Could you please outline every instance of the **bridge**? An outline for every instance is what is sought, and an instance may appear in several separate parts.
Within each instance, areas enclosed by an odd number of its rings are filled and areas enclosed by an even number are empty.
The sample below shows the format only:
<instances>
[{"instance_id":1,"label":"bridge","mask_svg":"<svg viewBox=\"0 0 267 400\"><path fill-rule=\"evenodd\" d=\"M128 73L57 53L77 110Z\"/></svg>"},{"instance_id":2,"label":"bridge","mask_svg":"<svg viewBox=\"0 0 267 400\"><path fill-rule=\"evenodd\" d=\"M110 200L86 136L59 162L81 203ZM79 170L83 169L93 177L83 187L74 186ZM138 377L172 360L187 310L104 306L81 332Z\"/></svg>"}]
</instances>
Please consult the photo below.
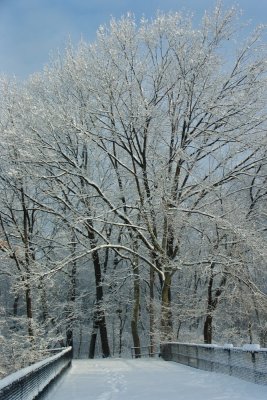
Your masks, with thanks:
<instances>
[{"instance_id":1,"label":"bridge","mask_svg":"<svg viewBox=\"0 0 267 400\"><path fill-rule=\"evenodd\" d=\"M194 368L175 362L166 361L159 357L151 358L125 359L117 358L86 360L72 360L72 353L70 348L61 351L45 360L17 372L5 378L0 381L0 400L30 400L34 399L51 400L144 400L222 400L267 400L267 386L244 381L234 377Z\"/></svg>"}]
</instances>

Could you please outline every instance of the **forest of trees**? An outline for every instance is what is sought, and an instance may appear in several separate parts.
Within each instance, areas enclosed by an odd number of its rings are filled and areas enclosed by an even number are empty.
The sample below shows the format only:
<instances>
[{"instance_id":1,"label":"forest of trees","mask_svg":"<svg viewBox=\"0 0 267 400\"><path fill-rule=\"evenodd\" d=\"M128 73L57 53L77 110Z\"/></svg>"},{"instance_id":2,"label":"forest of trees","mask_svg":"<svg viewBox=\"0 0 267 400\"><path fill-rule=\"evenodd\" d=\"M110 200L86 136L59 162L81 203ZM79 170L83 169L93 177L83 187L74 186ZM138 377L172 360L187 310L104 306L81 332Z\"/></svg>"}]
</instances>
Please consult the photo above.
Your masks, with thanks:
<instances>
[{"instance_id":1,"label":"forest of trees","mask_svg":"<svg viewBox=\"0 0 267 400\"><path fill-rule=\"evenodd\" d=\"M9 78L1 78L0 115L1 150L0 173L0 377L37 359L52 347L73 345L76 357L128 355L132 345L138 354L141 346L149 346L151 353L157 352L160 341L176 340L185 342L224 343L260 343L267 346L267 292L266 243L267 229L266 50L261 26L245 39L236 9L223 10L219 5L195 27L190 15L177 13L159 14L151 21L143 19L139 24L129 15L100 28L94 44L81 42L76 49L69 45L63 55L56 56L44 70L21 83Z\"/></svg>"}]
</instances>

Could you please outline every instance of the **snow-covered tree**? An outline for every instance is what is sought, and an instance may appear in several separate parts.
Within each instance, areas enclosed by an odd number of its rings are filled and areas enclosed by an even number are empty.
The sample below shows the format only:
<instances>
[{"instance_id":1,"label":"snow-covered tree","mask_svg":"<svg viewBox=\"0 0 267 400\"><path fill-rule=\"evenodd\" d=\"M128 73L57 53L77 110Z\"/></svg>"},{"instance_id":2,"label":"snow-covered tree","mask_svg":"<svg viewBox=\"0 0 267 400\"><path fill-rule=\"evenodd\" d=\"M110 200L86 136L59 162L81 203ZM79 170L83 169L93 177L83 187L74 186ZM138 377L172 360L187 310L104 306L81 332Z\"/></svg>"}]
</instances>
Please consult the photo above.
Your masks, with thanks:
<instances>
[{"instance_id":1,"label":"snow-covered tree","mask_svg":"<svg viewBox=\"0 0 267 400\"><path fill-rule=\"evenodd\" d=\"M51 327L61 334L69 345L75 343L76 327L90 322L88 345L90 358L94 356L99 331L104 357L116 352L121 354L131 332L137 356L142 342L149 343L151 354L159 340L171 340L184 335L197 338L201 334L206 342L228 338L260 335L260 329L264 330L264 308L266 304L266 287L262 281L266 276L264 241L266 237L266 53L261 38L263 28L257 28L248 39L243 39L238 26L238 12L234 8L224 11L219 4L211 14L205 14L198 26L194 26L191 16L182 13L158 14L151 22L143 18L138 24L131 15L110 22L109 26L99 28L96 43L89 44L82 42L76 50L69 46L64 55L57 58L41 73L31 77L22 89L13 87L4 90L1 128L7 143L4 148L14 153L13 162L22 174L19 178L13 173L7 177L5 160L1 165L1 196L6 199L0 210L2 225L2 254L16 255L11 247L14 239L14 229L24 225L24 234L20 238L32 271L31 282L39 282L35 287L37 299L46 298L45 314ZM55 298L65 320L51 307ZM5 223L14 215L13 232ZM239 325L239 333L232 329L233 324ZM29 224L34 220L36 231Z\"/></svg>"}]
</instances>

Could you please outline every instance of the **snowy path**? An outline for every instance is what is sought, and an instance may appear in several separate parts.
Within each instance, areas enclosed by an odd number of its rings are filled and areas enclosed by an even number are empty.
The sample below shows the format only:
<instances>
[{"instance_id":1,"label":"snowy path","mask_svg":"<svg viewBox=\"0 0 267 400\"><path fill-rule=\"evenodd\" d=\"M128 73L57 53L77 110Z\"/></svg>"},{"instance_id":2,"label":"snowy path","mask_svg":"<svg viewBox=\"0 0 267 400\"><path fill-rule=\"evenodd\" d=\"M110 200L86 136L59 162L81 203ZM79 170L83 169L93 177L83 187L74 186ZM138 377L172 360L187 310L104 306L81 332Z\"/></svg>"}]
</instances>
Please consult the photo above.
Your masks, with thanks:
<instances>
[{"instance_id":1,"label":"snowy path","mask_svg":"<svg viewBox=\"0 0 267 400\"><path fill-rule=\"evenodd\" d=\"M97 359L93 360L73 360L72 367L47 395L44 400L267 400L267 386L262 386L250 383L224 375L198 370L172 362L166 362L162 360L156 360L140 359L136 360L108 359Z\"/></svg>"}]
</instances>

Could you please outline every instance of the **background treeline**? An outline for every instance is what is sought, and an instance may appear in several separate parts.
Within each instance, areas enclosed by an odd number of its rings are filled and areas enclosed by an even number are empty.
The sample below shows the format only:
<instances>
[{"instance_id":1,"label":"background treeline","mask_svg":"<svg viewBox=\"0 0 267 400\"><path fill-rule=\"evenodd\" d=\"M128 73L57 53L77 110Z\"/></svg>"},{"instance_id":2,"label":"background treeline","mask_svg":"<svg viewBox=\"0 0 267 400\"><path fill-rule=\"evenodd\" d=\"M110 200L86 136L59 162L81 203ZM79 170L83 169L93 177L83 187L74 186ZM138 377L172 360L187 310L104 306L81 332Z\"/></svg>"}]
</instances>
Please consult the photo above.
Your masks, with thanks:
<instances>
[{"instance_id":1,"label":"background treeline","mask_svg":"<svg viewBox=\"0 0 267 400\"><path fill-rule=\"evenodd\" d=\"M234 9L223 11L219 5L210 16L206 14L195 29L190 16L177 13L159 15L152 21L142 20L138 25L131 15L100 28L95 44L81 43L75 50L69 45L64 55L55 57L42 73L32 76L22 84L6 78L1 79L0 115L1 149L0 174L0 344L1 354L0 371L2 375L42 357L50 347L73 344L76 357L87 357L129 354L130 347L134 346L138 355L140 346L149 345L152 353L157 350L160 340L172 340L202 342L259 342L264 346L267 340L266 267L267 198L266 131L266 53L260 27L244 40L242 29L238 27L238 12Z\"/></svg>"}]
</instances>

